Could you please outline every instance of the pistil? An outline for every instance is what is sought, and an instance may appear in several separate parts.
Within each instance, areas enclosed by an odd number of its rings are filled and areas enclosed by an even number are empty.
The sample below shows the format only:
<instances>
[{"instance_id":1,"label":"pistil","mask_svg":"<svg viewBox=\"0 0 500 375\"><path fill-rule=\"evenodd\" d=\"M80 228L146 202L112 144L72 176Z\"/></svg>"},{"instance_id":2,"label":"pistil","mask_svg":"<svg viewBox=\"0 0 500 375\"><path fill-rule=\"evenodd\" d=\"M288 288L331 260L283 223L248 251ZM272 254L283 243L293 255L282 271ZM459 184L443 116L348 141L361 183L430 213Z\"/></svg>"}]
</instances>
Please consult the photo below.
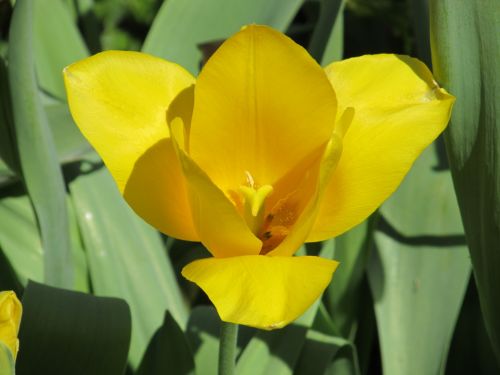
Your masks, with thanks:
<instances>
[{"instance_id":1,"label":"pistil","mask_svg":"<svg viewBox=\"0 0 500 375\"><path fill-rule=\"evenodd\" d=\"M264 222L265 204L266 199L272 192L274 188L270 185L265 185L258 187L241 185L238 190L243 195L243 216L249 227L253 233L258 234Z\"/></svg>"}]
</instances>

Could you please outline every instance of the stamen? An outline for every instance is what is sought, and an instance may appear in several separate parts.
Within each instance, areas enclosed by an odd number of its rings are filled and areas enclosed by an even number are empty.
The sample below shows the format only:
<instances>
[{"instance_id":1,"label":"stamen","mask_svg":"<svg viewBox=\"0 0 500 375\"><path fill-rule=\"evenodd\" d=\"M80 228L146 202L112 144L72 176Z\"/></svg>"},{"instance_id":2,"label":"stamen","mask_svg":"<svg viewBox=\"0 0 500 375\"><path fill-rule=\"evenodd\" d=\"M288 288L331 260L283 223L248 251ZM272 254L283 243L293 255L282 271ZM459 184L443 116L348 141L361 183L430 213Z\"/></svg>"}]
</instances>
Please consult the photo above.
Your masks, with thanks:
<instances>
[{"instance_id":1,"label":"stamen","mask_svg":"<svg viewBox=\"0 0 500 375\"><path fill-rule=\"evenodd\" d=\"M247 186L252 187L250 188L255 188L255 182L253 178L253 177L249 171L245 171L244 174L245 174Z\"/></svg>"},{"instance_id":2,"label":"stamen","mask_svg":"<svg viewBox=\"0 0 500 375\"><path fill-rule=\"evenodd\" d=\"M284 198L280 199L268 213L264 221L258 236L262 242L262 248L260 254L265 255L274 249L288 236L290 229L294 224L297 218L297 204L294 199L294 194L292 193Z\"/></svg>"}]
</instances>

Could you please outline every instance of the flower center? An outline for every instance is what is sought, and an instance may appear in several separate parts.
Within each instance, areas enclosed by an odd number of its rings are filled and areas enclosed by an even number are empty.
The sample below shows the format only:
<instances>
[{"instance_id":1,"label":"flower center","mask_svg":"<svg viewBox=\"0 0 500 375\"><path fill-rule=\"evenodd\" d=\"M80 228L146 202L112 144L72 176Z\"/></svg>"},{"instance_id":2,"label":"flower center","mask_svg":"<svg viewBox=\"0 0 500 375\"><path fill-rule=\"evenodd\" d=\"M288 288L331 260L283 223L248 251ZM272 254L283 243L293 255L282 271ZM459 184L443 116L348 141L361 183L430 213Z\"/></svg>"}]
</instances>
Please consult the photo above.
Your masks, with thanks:
<instances>
[{"instance_id":1,"label":"flower center","mask_svg":"<svg viewBox=\"0 0 500 375\"><path fill-rule=\"evenodd\" d=\"M263 255L268 253L280 244L288 234L291 226L295 223L297 217L298 207L295 201L293 193L279 200L270 208L266 207L266 201L273 192L273 186L268 184L262 185L257 184L250 173L245 171L246 179L244 184L240 185L238 189L230 191L230 196L251 230L262 242L261 254Z\"/></svg>"}]
</instances>

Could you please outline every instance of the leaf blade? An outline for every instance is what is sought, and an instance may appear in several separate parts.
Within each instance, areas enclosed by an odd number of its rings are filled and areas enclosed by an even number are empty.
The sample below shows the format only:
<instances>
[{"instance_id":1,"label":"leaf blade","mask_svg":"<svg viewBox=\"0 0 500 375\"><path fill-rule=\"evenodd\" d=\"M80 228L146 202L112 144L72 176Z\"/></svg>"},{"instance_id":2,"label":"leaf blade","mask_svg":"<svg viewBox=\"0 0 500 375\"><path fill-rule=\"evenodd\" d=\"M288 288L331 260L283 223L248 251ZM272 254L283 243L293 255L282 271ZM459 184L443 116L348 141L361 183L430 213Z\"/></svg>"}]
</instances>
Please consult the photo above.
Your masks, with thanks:
<instances>
[{"instance_id":1,"label":"leaf blade","mask_svg":"<svg viewBox=\"0 0 500 375\"><path fill-rule=\"evenodd\" d=\"M468 242L485 323L497 358L500 364L500 300L497 288L500 282L500 253L498 245L500 241L500 217L498 213L500 209L500 76L497 63L500 58L500 8L497 1L438 1L432 0L430 4L431 42L433 63L436 78L458 98L452 116L451 123L446 133L446 145L450 160L451 168Z\"/></svg>"},{"instance_id":2,"label":"leaf blade","mask_svg":"<svg viewBox=\"0 0 500 375\"><path fill-rule=\"evenodd\" d=\"M225 39L239 30L242 25L253 23L266 24L283 31L289 24L301 5L302 0L280 0L276 1L258 0L252 2L219 0L208 1L202 0L195 0L187 2L182 0L169 0L164 3L153 23L144 43L142 50L177 63L181 65L194 74L198 72L202 54L198 48L204 43L216 42Z\"/></svg>"},{"instance_id":3,"label":"leaf blade","mask_svg":"<svg viewBox=\"0 0 500 375\"><path fill-rule=\"evenodd\" d=\"M94 290L97 295L112 296L123 298L130 304L134 329L132 336L130 358L132 366L137 367L148 344L156 329L161 326L164 312L168 308L181 327L185 326L187 319L187 310L178 287L174 273L165 253L158 232L138 218L127 205L119 193L109 173L100 163L99 159L93 156L92 164L83 165L82 173L70 183L70 191L87 255L87 259Z\"/></svg>"},{"instance_id":4,"label":"leaf blade","mask_svg":"<svg viewBox=\"0 0 500 375\"><path fill-rule=\"evenodd\" d=\"M374 301L384 373L388 375L405 374L437 374L441 372L445 363L455 324L457 320L469 278L470 264L452 186L448 170L435 170L440 155L435 144L422 154L398 190L381 208L382 215L375 237L376 248L372 252L368 268L368 278Z\"/></svg>"},{"instance_id":5,"label":"leaf blade","mask_svg":"<svg viewBox=\"0 0 500 375\"><path fill-rule=\"evenodd\" d=\"M18 0L15 6L10 27L9 40L10 47L8 52L9 62L9 80L13 106L14 123L21 167L25 183L36 213L41 232L45 252L44 257L45 281L51 285L71 288L73 283L73 267L69 235L68 219L65 198L65 188L52 137L38 94L32 48L33 47L32 34L33 0Z\"/></svg>"}]
</instances>

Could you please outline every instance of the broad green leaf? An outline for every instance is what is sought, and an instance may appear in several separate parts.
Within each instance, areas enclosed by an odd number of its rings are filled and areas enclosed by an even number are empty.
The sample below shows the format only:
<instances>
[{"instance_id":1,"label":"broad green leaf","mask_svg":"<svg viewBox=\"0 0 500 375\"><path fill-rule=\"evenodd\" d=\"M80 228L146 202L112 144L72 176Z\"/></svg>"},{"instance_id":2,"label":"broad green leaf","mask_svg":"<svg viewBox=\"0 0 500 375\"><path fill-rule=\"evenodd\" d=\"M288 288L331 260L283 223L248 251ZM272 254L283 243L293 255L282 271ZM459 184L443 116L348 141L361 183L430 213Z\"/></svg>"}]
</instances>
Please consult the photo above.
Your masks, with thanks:
<instances>
[{"instance_id":1,"label":"broad green leaf","mask_svg":"<svg viewBox=\"0 0 500 375\"><path fill-rule=\"evenodd\" d=\"M308 47L309 53L319 62L324 66L334 61L342 60L343 51L343 9L345 4L345 0L319 0L320 9L319 18L312 34Z\"/></svg>"},{"instance_id":2,"label":"broad green leaf","mask_svg":"<svg viewBox=\"0 0 500 375\"><path fill-rule=\"evenodd\" d=\"M297 12L302 2L301 0L277 0L273 1L265 0L244 1L218 0L207 1L203 0L169 0L164 2L150 29L143 46L143 51L180 64L195 75L199 70L202 54L200 48L203 44L222 41L238 31L244 25L252 23L266 24L284 32Z\"/></svg>"},{"instance_id":3,"label":"broad green leaf","mask_svg":"<svg viewBox=\"0 0 500 375\"><path fill-rule=\"evenodd\" d=\"M304 344L307 331L307 326L295 323L292 323L284 328L274 331L260 331L255 334L241 354L237 364L237 368L236 373L240 375L277 374L292 374L299 357L300 352Z\"/></svg>"},{"instance_id":4,"label":"broad green leaf","mask_svg":"<svg viewBox=\"0 0 500 375\"><path fill-rule=\"evenodd\" d=\"M18 279L22 285L26 285L29 279L36 281L42 282L44 273L43 264L43 250L36 224L36 220L29 198L25 195L3 197L0 201L0 223L2 223L2 228L0 231L0 247L12 266Z\"/></svg>"},{"instance_id":5,"label":"broad green leaf","mask_svg":"<svg viewBox=\"0 0 500 375\"><path fill-rule=\"evenodd\" d=\"M52 100L50 104L46 104L44 107L50 129L53 136L58 159L60 164L67 164L79 160L87 153L91 150L91 146L85 139L74 122L72 118L66 103ZM4 161L0 159L0 186L7 185L19 179L13 171L12 164L7 165ZM7 142L9 136L3 128L3 123L0 121L0 142ZM0 150L6 150L8 146L1 143Z\"/></svg>"},{"instance_id":6,"label":"broad green leaf","mask_svg":"<svg viewBox=\"0 0 500 375\"><path fill-rule=\"evenodd\" d=\"M356 364L355 350L351 342L341 337L326 335L320 332L313 330L309 330L307 334L305 343L295 370L293 375L317 375L330 374L334 375L347 374L359 374L356 365L354 365L355 371L348 373L339 368L339 364L335 365L334 360L339 353L343 361L345 356L342 352L346 351L346 355L351 355L350 362ZM337 369L332 369L337 365Z\"/></svg>"},{"instance_id":7,"label":"broad green leaf","mask_svg":"<svg viewBox=\"0 0 500 375\"><path fill-rule=\"evenodd\" d=\"M332 375L360 375L360 371L357 356L355 347L351 344L352 345L346 345L340 348L337 352L335 357L333 361L329 366L325 374Z\"/></svg>"},{"instance_id":8,"label":"broad green leaf","mask_svg":"<svg viewBox=\"0 0 500 375\"><path fill-rule=\"evenodd\" d=\"M34 54L36 65L36 71L39 84L41 88L52 95L64 100L66 96L62 76L62 70L68 65L76 61L87 57L89 53L79 32L68 8L62 0L36 0L34 3Z\"/></svg>"},{"instance_id":9,"label":"broad green leaf","mask_svg":"<svg viewBox=\"0 0 500 375\"><path fill-rule=\"evenodd\" d=\"M28 280L43 282L44 277L43 258L44 251L42 247L34 213L28 197L17 192L17 194L10 196L6 196L0 199L0 223L2 223L2 230L0 230L0 248L12 266L20 283L26 287ZM69 214L70 237L75 267L75 278L72 288L81 291L88 291L88 274L84 252L80 242L80 235L71 205L69 208Z\"/></svg>"},{"instance_id":10,"label":"broad green leaf","mask_svg":"<svg viewBox=\"0 0 500 375\"><path fill-rule=\"evenodd\" d=\"M368 275L374 301L384 375L440 374L443 370L454 328L462 303L470 273L470 264L449 172L440 167L438 147L435 143L422 154L398 190L382 207L379 228L375 235L376 247L372 253L368 270Z\"/></svg>"},{"instance_id":11,"label":"broad green leaf","mask_svg":"<svg viewBox=\"0 0 500 375\"><path fill-rule=\"evenodd\" d=\"M60 163L64 164L78 160L91 150L91 147L85 139L74 122L69 111L68 105L64 102L57 102L44 107L54 139L57 152Z\"/></svg>"},{"instance_id":12,"label":"broad green leaf","mask_svg":"<svg viewBox=\"0 0 500 375\"><path fill-rule=\"evenodd\" d=\"M344 55L344 16L343 12L345 3L345 1L343 1L340 9L336 17L334 25L329 38L328 39L321 61L321 65L325 66L331 62L338 61L342 59Z\"/></svg>"},{"instance_id":13,"label":"broad green leaf","mask_svg":"<svg viewBox=\"0 0 500 375\"><path fill-rule=\"evenodd\" d=\"M0 342L0 374L3 375L15 375L15 364L14 359L10 350L1 340Z\"/></svg>"},{"instance_id":14,"label":"broad green leaf","mask_svg":"<svg viewBox=\"0 0 500 375\"><path fill-rule=\"evenodd\" d=\"M88 268L85 250L83 245L75 209L72 201L68 195L67 198L67 202L69 218L70 236L71 245L75 270L74 288L72 289L83 292L89 292L90 288L89 285L89 279Z\"/></svg>"},{"instance_id":15,"label":"broad green leaf","mask_svg":"<svg viewBox=\"0 0 500 375\"><path fill-rule=\"evenodd\" d=\"M19 334L20 346L16 365L18 375L39 374L87 374L98 375L123 374L126 365L131 331L130 311L124 300L100 297L59 289L36 283L29 283L22 298L23 310L22 322Z\"/></svg>"},{"instance_id":16,"label":"broad green leaf","mask_svg":"<svg viewBox=\"0 0 500 375\"><path fill-rule=\"evenodd\" d=\"M65 197L65 188L55 149L53 140L39 96L35 73L32 33L33 7L34 0L17 0L14 8L9 33L9 48L8 52L9 64L9 81L13 107L13 116L20 162L23 176L26 187L35 210L41 233L43 247L45 251L44 256L45 281L51 285L71 288L73 284L73 264L70 246L68 218Z\"/></svg>"},{"instance_id":17,"label":"broad green leaf","mask_svg":"<svg viewBox=\"0 0 500 375\"><path fill-rule=\"evenodd\" d=\"M156 332L151 340L137 372L136 375L161 375L171 373L180 375L189 374L194 374L194 359L186 337L181 329L167 310L162 326Z\"/></svg>"},{"instance_id":18,"label":"broad green leaf","mask_svg":"<svg viewBox=\"0 0 500 375\"><path fill-rule=\"evenodd\" d=\"M497 358L500 364L500 297L498 285L500 285L500 186L500 72L498 62L500 58L500 7L497 0L470 1L464 0L431 0L430 4L431 44L434 70L437 80L457 98L450 125L446 133L447 150L468 243L485 323Z\"/></svg>"},{"instance_id":19,"label":"broad green leaf","mask_svg":"<svg viewBox=\"0 0 500 375\"><path fill-rule=\"evenodd\" d=\"M500 374L500 369L495 356L484 324L484 320L481 311L477 290L474 279L471 278L456 327L446 366L446 374Z\"/></svg>"},{"instance_id":20,"label":"broad green leaf","mask_svg":"<svg viewBox=\"0 0 500 375\"><path fill-rule=\"evenodd\" d=\"M139 363L150 340L157 328L161 326L164 312L167 308L181 327L185 326L187 319L187 312L173 271L158 232L138 218L126 204L108 172L100 163L98 158L92 157L93 163L83 163L81 174L69 184L70 190L86 252L93 289L97 295L121 297L126 300L131 307L133 327L130 356L131 363L135 368Z\"/></svg>"},{"instance_id":21,"label":"broad green leaf","mask_svg":"<svg viewBox=\"0 0 500 375\"><path fill-rule=\"evenodd\" d=\"M60 164L66 164L80 160L83 156L91 150L91 146L85 139L74 122L72 118L66 103L56 101L44 106L45 113L46 113L50 129L53 136L58 159ZM18 181L18 176L13 172L14 168L7 164L0 158L0 186L8 185L14 182ZM2 128L2 124L0 121L0 139L6 141L6 136ZM0 144L0 151L5 147Z\"/></svg>"},{"instance_id":22,"label":"broad green leaf","mask_svg":"<svg viewBox=\"0 0 500 375\"><path fill-rule=\"evenodd\" d=\"M34 51L35 65L39 87L44 92L46 97L51 98L50 102L44 103L44 108L47 115L50 128L52 132L60 162L65 163L73 161L90 150L90 147L75 125L69 112L67 105L64 101L66 97L62 74L63 69L70 64L87 57L89 53L71 15L71 8L61 0L37 0L34 4Z\"/></svg>"},{"instance_id":23,"label":"broad green leaf","mask_svg":"<svg viewBox=\"0 0 500 375\"><path fill-rule=\"evenodd\" d=\"M218 372L219 333L220 329L220 319L216 311L213 307L205 306L197 306L191 312L187 326L186 335L192 349L198 375L216 375Z\"/></svg>"},{"instance_id":24,"label":"broad green leaf","mask_svg":"<svg viewBox=\"0 0 500 375\"><path fill-rule=\"evenodd\" d=\"M330 312L332 321L335 327L337 333L346 338L353 339L356 332L356 322L359 309L361 294L360 289L361 283L365 270L365 266L367 262L375 218L375 216L342 235L336 238L332 258L340 262L340 264L334 275L332 282L325 292L324 298L326 308Z\"/></svg>"}]
</instances>

